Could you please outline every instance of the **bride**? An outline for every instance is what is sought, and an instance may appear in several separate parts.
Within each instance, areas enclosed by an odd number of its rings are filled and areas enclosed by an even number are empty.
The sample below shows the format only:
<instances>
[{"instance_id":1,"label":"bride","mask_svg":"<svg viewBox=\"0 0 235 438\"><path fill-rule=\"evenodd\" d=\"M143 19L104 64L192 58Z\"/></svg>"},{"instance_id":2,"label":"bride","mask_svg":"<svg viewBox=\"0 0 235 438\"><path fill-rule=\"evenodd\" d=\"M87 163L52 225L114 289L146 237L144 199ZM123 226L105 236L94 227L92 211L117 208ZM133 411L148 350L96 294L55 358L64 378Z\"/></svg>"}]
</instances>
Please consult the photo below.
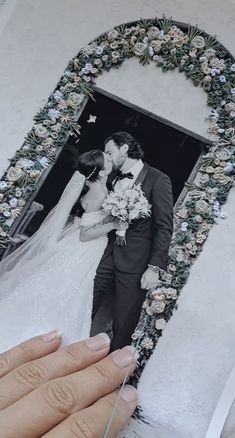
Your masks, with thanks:
<instances>
[{"instance_id":1,"label":"bride","mask_svg":"<svg viewBox=\"0 0 235 438\"><path fill-rule=\"evenodd\" d=\"M100 208L107 194L106 181L113 167L106 156L101 150L92 150L81 155L75 172L65 189L57 205L48 216L38 231L25 243L0 263L0 331L2 335L0 341L0 352L8 349L25 339L58 327L63 333L63 339L65 344L77 341L90 335L93 283L96 270L107 243L107 235L111 230L120 228L118 223L106 217ZM72 225L66 226L67 221L72 207L79 198L84 211L81 219L76 218Z\"/></svg>"}]
</instances>

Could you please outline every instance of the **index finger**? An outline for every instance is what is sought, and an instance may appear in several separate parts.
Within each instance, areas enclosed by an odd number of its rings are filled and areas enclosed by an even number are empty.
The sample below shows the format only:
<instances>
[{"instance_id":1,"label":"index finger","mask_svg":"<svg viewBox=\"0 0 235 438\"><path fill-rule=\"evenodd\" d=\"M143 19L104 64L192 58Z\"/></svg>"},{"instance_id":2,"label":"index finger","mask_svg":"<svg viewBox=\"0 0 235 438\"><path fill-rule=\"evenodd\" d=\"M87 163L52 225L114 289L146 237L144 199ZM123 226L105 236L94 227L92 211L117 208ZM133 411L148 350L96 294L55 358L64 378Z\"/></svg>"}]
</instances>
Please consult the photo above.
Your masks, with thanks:
<instances>
[{"instance_id":1,"label":"index finger","mask_svg":"<svg viewBox=\"0 0 235 438\"><path fill-rule=\"evenodd\" d=\"M46 355L57 350L60 344L62 339L62 335L60 331L56 330L53 330L45 334L38 336L32 338L23 342L7 351L0 354L0 378L4 376L14 369L23 364Z\"/></svg>"}]
</instances>

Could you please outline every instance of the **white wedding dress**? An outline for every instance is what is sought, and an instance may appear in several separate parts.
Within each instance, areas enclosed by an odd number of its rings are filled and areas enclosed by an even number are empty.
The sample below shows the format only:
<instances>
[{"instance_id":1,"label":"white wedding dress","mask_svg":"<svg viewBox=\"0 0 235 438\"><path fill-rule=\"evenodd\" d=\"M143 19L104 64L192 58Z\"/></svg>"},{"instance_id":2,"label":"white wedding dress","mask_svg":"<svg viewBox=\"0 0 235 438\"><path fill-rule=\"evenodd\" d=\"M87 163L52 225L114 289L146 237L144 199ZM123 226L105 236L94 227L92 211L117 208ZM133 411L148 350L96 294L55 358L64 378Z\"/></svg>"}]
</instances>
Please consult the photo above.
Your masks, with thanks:
<instances>
[{"instance_id":1,"label":"white wedding dress","mask_svg":"<svg viewBox=\"0 0 235 438\"><path fill-rule=\"evenodd\" d=\"M38 256L34 259L27 276L19 280L19 284L10 293L7 284L7 279L2 278L1 282L0 303L0 353L28 338L57 328L63 332L63 343L68 344L88 337L90 332L94 277L100 260L107 244L107 236L103 236L91 241L81 242L79 238L79 227L73 228L58 242L55 250L40 265L37 270ZM101 224L105 214L101 211L90 213L84 213L80 225L93 226Z\"/></svg>"}]
</instances>

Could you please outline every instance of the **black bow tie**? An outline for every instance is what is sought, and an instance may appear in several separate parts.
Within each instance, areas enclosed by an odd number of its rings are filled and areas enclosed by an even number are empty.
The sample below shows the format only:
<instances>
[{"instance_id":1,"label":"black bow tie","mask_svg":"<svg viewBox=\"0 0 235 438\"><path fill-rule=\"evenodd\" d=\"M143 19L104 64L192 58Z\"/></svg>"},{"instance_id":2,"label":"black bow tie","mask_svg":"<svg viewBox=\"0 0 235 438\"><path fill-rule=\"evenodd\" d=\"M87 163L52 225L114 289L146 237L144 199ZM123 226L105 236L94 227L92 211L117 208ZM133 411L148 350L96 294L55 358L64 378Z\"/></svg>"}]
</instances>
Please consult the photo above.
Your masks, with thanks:
<instances>
[{"instance_id":1,"label":"black bow tie","mask_svg":"<svg viewBox=\"0 0 235 438\"><path fill-rule=\"evenodd\" d=\"M134 177L134 176L131 172L125 173L124 173L121 171L119 171L115 179L115 182L119 181L117 180L122 180L126 178L131 179L135 178Z\"/></svg>"}]
</instances>

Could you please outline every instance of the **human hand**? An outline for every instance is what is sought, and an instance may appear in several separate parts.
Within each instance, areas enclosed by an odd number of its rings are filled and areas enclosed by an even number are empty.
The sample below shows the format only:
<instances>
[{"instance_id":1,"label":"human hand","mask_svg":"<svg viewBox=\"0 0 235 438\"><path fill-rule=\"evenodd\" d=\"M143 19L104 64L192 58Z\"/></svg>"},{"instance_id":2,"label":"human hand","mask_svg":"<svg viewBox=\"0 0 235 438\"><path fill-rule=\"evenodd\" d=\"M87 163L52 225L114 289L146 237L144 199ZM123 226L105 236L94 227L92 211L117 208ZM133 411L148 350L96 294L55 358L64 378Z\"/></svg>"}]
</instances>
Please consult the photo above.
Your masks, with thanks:
<instances>
[{"instance_id":1,"label":"human hand","mask_svg":"<svg viewBox=\"0 0 235 438\"><path fill-rule=\"evenodd\" d=\"M141 288L147 290L155 289L157 286L159 279L159 273L157 272L155 272L149 268L143 273L141 280Z\"/></svg>"},{"instance_id":2,"label":"human hand","mask_svg":"<svg viewBox=\"0 0 235 438\"><path fill-rule=\"evenodd\" d=\"M120 231L124 231L128 229L129 227L129 226L128 222L117 220L115 222L116 226L116 230Z\"/></svg>"},{"instance_id":3,"label":"human hand","mask_svg":"<svg viewBox=\"0 0 235 438\"><path fill-rule=\"evenodd\" d=\"M55 330L48 334L33 338L0 355L0 424L1 436L5 438L66 438L79 437L102 438L104 434L118 395L117 387L123 382L128 370L131 374L135 368L134 355L131 347L126 347L109 355L109 339L107 335L98 335L81 342L75 343L57 351L62 339ZM114 437L124 426L133 412L137 404L137 393L134 388L127 385L121 395L110 429L109 438Z\"/></svg>"}]
</instances>

